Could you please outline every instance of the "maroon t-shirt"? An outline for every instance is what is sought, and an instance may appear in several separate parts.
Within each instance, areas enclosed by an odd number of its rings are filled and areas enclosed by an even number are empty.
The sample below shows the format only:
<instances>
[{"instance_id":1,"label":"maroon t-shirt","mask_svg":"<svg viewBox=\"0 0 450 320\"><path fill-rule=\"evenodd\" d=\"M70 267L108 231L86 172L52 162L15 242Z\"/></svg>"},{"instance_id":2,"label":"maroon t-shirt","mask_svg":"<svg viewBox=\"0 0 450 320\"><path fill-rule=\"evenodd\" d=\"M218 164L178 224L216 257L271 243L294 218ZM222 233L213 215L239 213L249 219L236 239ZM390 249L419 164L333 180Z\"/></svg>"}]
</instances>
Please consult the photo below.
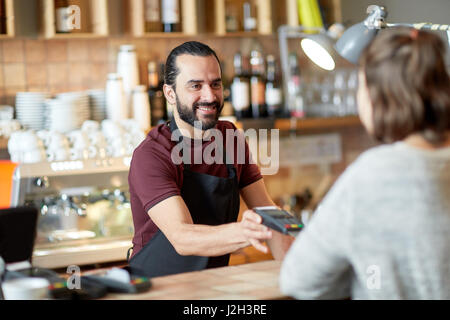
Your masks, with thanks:
<instances>
[{"instance_id":1,"label":"maroon t-shirt","mask_svg":"<svg viewBox=\"0 0 450 320\"><path fill-rule=\"evenodd\" d=\"M161 124L150 131L146 138L134 151L131 163L128 179L129 183L130 197L135 233L133 240L133 257L155 234L159 230L148 214L148 210L160 202L170 197L180 195L183 182L183 164L175 164L172 160L172 149L176 146L178 151L181 145L177 145L179 141L172 141L170 127L166 124ZM239 188L243 188L257 181L262 178L259 168L256 164L250 163L250 152L247 143L242 143L242 131L238 139L238 134L234 135L229 133L237 133L236 128L231 122L223 121L218 121L216 128L222 133L223 145L226 149L228 158L234 155L233 165L236 169ZM206 164L203 156L199 159L198 155L209 154L215 157L215 142L220 143L219 139L212 138L211 141L200 141L187 140L191 151L191 160L190 171L221 177L228 177L226 164L220 163ZM238 150L239 145L244 146L243 150ZM201 146L201 153L198 152ZM205 160L210 163L210 159Z\"/></svg>"}]
</instances>

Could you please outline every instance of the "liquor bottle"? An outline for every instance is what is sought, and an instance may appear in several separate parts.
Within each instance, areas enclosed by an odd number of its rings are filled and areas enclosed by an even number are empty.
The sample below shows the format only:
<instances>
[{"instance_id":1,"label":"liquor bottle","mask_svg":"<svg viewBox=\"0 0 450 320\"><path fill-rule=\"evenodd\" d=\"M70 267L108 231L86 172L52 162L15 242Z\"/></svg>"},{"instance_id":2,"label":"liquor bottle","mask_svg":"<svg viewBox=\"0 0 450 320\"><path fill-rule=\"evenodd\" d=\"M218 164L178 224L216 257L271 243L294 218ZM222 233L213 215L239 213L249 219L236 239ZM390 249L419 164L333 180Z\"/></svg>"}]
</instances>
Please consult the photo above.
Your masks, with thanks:
<instances>
[{"instance_id":1,"label":"liquor bottle","mask_svg":"<svg viewBox=\"0 0 450 320\"><path fill-rule=\"evenodd\" d=\"M252 7L250 2L245 2L243 5L243 16L244 22L243 20L244 31L248 31L247 32L251 31L255 31L257 25L257 21L255 17L252 16Z\"/></svg>"},{"instance_id":2,"label":"liquor bottle","mask_svg":"<svg viewBox=\"0 0 450 320\"><path fill-rule=\"evenodd\" d=\"M252 50L251 53L250 63L251 67L250 89L251 93L251 106L252 114L253 118L260 118L267 117L267 109L265 97L265 90L264 67L264 60L263 56L261 52L257 50Z\"/></svg>"},{"instance_id":3,"label":"liquor bottle","mask_svg":"<svg viewBox=\"0 0 450 320\"><path fill-rule=\"evenodd\" d=\"M229 117L234 115L234 110L231 99L231 85L227 79L223 79L223 98L224 102L223 104L223 108L220 115L222 117Z\"/></svg>"},{"instance_id":4,"label":"liquor bottle","mask_svg":"<svg viewBox=\"0 0 450 320\"><path fill-rule=\"evenodd\" d=\"M234 109L235 116L239 119L246 118L251 118L252 114L250 106L250 86L248 77L245 76L243 72L243 58L240 52L237 52L234 57L234 74L233 80L231 86L231 97L232 105Z\"/></svg>"},{"instance_id":5,"label":"liquor bottle","mask_svg":"<svg viewBox=\"0 0 450 320\"><path fill-rule=\"evenodd\" d=\"M145 0L145 32L161 32L162 30L161 18L160 9L160 0Z\"/></svg>"},{"instance_id":6,"label":"liquor bottle","mask_svg":"<svg viewBox=\"0 0 450 320\"><path fill-rule=\"evenodd\" d=\"M180 7L179 0L162 0L162 14L163 32L181 32L180 17Z\"/></svg>"},{"instance_id":7,"label":"liquor bottle","mask_svg":"<svg viewBox=\"0 0 450 320\"><path fill-rule=\"evenodd\" d=\"M163 91L163 82L159 80L161 79L157 63L151 60L148 64L148 93L150 105L152 126L155 126L164 121L167 120L167 111L165 97Z\"/></svg>"},{"instance_id":8,"label":"liquor bottle","mask_svg":"<svg viewBox=\"0 0 450 320\"><path fill-rule=\"evenodd\" d=\"M272 117L277 117L282 115L282 91L279 82L277 81L276 72L277 72L276 65L275 57L273 55L269 55L266 57L267 65L267 75L266 90L265 94L267 107L268 115Z\"/></svg>"},{"instance_id":9,"label":"liquor bottle","mask_svg":"<svg viewBox=\"0 0 450 320\"><path fill-rule=\"evenodd\" d=\"M0 0L0 34L5 34L7 33L6 26L6 15L5 4L3 0Z\"/></svg>"},{"instance_id":10,"label":"liquor bottle","mask_svg":"<svg viewBox=\"0 0 450 320\"><path fill-rule=\"evenodd\" d=\"M302 87L300 75L300 71L298 63L298 59L297 54L293 52L289 54L288 61L290 77L287 84L288 90L288 108L289 112L292 117L302 118L305 117L305 111L304 100L302 94Z\"/></svg>"},{"instance_id":11,"label":"liquor bottle","mask_svg":"<svg viewBox=\"0 0 450 320\"><path fill-rule=\"evenodd\" d=\"M56 0L55 3L55 27L56 33L68 33L71 31L68 24L69 14L69 1L67 0Z\"/></svg>"}]
</instances>

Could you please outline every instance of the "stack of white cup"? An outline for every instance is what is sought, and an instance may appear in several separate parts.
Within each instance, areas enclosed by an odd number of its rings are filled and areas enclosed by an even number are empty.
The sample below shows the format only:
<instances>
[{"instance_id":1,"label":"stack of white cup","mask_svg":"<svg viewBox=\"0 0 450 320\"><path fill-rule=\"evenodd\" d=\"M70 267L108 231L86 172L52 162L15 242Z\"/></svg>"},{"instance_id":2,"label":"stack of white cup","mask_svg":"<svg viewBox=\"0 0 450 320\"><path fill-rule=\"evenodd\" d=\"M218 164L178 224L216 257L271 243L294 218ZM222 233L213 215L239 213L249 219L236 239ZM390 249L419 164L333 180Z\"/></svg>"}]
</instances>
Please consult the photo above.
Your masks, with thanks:
<instances>
[{"instance_id":1,"label":"stack of white cup","mask_svg":"<svg viewBox=\"0 0 450 320\"><path fill-rule=\"evenodd\" d=\"M132 100L133 104L133 118L138 124L140 129L145 132L150 129L151 124L150 107L149 98L144 85L140 86L134 87Z\"/></svg>"},{"instance_id":2,"label":"stack of white cup","mask_svg":"<svg viewBox=\"0 0 450 320\"><path fill-rule=\"evenodd\" d=\"M119 121L128 118L128 112L123 84L123 78L119 75L114 73L108 74L108 80L106 86L106 113L107 119L114 121Z\"/></svg>"},{"instance_id":3,"label":"stack of white cup","mask_svg":"<svg viewBox=\"0 0 450 320\"><path fill-rule=\"evenodd\" d=\"M45 160L46 156L44 143L36 134L33 130L29 130L25 131L16 131L12 133L10 138L8 142L8 150L12 162L31 163L37 163Z\"/></svg>"},{"instance_id":4,"label":"stack of white cup","mask_svg":"<svg viewBox=\"0 0 450 320\"><path fill-rule=\"evenodd\" d=\"M13 120L14 112L14 108L10 106L0 106L0 137L3 137L2 136L8 139L12 132L17 131L21 128L20 122L17 120Z\"/></svg>"},{"instance_id":5,"label":"stack of white cup","mask_svg":"<svg viewBox=\"0 0 450 320\"><path fill-rule=\"evenodd\" d=\"M64 161L69 159L70 153L70 146L69 141L65 135L59 132L47 131L44 130L37 133L43 140L46 147L46 155L47 161L51 162L56 161Z\"/></svg>"},{"instance_id":6,"label":"stack of white cup","mask_svg":"<svg viewBox=\"0 0 450 320\"><path fill-rule=\"evenodd\" d=\"M121 45L120 48L117 59L117 73L122 77L127 109L125 119L130 117L131 113L132 103L132 92L135 87L139 85L139 77L138 60L136 51L134 45L129 45Z\"/></svg>"},{"instance_id":7,"label":"stack of white cup","mask_svg":"<svg viewBox=\"0 0 450 320\"><path fill-rule=\"evenodd\" d=\"M145 138L145 134L139 127L136 121L132 119L126 119L119 122L115 122L110 120L106 120L102 121L102 131L105 137L108 144L107 151L107 155L113 157L117 157L128 156L132 155L134 150Z\"/></svg>"}]
</instances>

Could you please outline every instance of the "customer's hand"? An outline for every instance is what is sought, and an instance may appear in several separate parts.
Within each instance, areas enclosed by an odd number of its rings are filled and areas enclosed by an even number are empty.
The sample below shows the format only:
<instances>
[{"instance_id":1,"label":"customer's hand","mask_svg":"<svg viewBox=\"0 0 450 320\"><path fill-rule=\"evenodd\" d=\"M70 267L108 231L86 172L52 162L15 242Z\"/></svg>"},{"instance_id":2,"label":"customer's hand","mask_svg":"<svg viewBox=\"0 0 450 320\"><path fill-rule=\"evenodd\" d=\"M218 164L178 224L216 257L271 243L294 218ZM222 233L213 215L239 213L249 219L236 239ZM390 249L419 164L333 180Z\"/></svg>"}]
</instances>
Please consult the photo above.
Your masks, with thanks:
<instances>
[{"instance_id":1,"label":"customer's hand","mask_svg":"<svg viewBox=\"0 0 450 320\"><path fill-rule=\"evenodd\" d=\"M247 210L243 213L243 217L239 225L241 228L243 234L251 246L252 245L256 249L264 253L268 253L268 249L263 243L263 241L268 240L272 238L272 231L267 227L262 224L262 217L253 211L251 210Z\"/></svg>"}]
</instances>

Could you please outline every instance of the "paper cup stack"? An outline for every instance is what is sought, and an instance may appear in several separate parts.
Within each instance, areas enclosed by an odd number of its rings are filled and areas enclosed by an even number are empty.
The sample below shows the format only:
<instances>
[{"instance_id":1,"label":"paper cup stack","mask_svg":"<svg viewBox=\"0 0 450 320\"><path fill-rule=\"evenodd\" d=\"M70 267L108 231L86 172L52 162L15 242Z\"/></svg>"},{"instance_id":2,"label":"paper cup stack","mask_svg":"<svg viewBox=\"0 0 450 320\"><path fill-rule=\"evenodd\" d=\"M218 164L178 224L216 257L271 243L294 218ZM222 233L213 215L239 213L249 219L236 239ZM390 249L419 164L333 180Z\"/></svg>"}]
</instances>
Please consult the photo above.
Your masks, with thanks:
<instances>
[{"instance_id":1,"label":"paper cup stack","mask_svg":"<svg viewBox=\"0 0 450 320\"><path fill-rule=\"evenodd\" d=\"M18 92L16 95L16 113L17 119L26 129L39 130L43 129L45 124L45 119L44 115L46 114L45 110L46 106L45 101L50 97L50 93L38 92Z\"/></svg>"}]
</instances>

